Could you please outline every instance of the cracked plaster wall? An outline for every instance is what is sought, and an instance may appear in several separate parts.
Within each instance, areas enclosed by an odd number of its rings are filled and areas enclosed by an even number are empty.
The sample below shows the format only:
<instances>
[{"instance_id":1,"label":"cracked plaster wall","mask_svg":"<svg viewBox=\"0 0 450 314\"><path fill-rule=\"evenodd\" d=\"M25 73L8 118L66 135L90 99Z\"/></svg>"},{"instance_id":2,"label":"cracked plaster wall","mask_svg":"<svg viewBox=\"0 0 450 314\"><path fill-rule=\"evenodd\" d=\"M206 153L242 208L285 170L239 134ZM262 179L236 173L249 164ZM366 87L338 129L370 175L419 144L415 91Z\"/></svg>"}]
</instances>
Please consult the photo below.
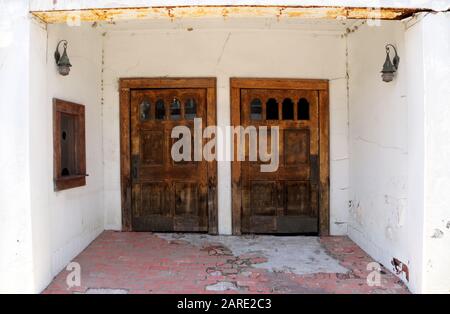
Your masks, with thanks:
<instances>
[{"instance_id":1,"label":"cracked plaster wall","mask_svg":"<svg viewBox=\"0 0 450 314\"><path fill-rule=\"evenodd\" d=\"M349 218L348 231L351 238L367 252L389 269L391 269L390 261L395 257L409 265L411 257L410 253L406 248L409 234L415 226L408 219L407 207L408 197L408 113L407 102L404 27L403 23L386 21L375 27L367 24L362 25L347 37L349 55L348 59L349 69L349 127L350 165ZM384 47L387 43L394 44L400 55L400 66L395 79L389 83L382 82L380 72L386 55Z\"/></svg>"},{"instance_id":2,"label":"cracked plaster wall","mask_svg":"<svg viewBox=\"0 0 450 314\"><path fill-rule=\"evenodd\" d=\"M375 259L393 271L392 259L398 259L409 270L409 282L404 271L397 274L408 286L412 292L449 292L450 278L448 267L450 260L449 231L450 227L448 158L449 154L448 133L449 104L448 93L450 72L449 63L449 13L430 14L424 13L404 22L382 22L379 27L362 26L348 36L349 66L349 94L350 196L348 233L351 238ZM394 44L397 48L401 59L397 77L390 83L382 82L379 73L385 58L384 45L388 43Z\"/></svg>"}]
</instances>

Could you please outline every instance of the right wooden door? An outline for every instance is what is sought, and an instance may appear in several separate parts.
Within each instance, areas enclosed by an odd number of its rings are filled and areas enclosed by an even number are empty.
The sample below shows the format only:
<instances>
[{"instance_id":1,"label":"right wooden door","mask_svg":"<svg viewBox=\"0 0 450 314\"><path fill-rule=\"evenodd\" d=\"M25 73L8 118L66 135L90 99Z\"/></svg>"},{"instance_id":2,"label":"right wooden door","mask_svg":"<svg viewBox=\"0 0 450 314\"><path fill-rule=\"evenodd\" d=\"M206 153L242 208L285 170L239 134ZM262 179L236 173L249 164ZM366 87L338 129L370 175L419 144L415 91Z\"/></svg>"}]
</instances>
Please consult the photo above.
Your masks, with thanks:
<instances>
[{"instance_id":1,"label":"right wooden door","mask_svg":"<svg viewBox=\"0 0 450 314\"><path fill-rule=\"evenodd\" d=\"M304 233L318 233L319 227L319 94L317 90L254 88L241 88L240 93L240 122L243 127L255 126L257 130L259 126L279 126L279 162L278 169L273 172L261 172L261 161L241 161L241 233L274 233L281 234ZM269 149L271 137L268 137Z\"/></svg>"}]
</instances>

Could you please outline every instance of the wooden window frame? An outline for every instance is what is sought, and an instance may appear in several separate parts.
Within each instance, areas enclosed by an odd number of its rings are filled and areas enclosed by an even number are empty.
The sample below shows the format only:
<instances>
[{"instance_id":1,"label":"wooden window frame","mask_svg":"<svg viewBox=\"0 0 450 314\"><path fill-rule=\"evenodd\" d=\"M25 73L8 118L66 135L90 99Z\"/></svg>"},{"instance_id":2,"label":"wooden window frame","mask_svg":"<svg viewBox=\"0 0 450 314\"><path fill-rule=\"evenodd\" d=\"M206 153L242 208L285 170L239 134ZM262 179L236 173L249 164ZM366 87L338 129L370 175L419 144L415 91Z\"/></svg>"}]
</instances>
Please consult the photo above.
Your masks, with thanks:
<instances>
[{"instance_id":1,"label":"wooden window frame","mask_svg":"<svg viewBox=\"0 0 450 314\"><path fill-rule=\"evenodd\" d=\"M132 209L131 180L131 135L130 122L131 91L138 89L191 88L206 88L207 113L207 122L205 126L217 124L216 111L216 78L207 77L205 78L176 78L158 77L156 78L122 78L119 80L120 124L120 145L121 197L122 219L122 231L132 231ZM208 180L208 185L211 187L212 193L208 193L208 234L218 234L217 177L217 163L215 160L207 162Z\"/></svg>"},{"instance_id":2,"label":"wooden window frame","mask_svg":"<svg viewBox=\"0 0 450 314\"><path fill-rule=\"evenodd\" d=\"M54 152L53 156L54 186L54 191L60 191L86 185L86 159L85 136L85 107L84 105L71 102L55 98L53 98L53 146ZM69 176L61 176L62 171L61 166L61 114L67 114L74 115L76 120L75 125L74 138L75 136L75 168L77 173Z\"/></svg>"},{"instance_id":3,"label":"wooden window frame","mask_svg":"<svg viewBox=\"0 0 450 314\"><path fill-rule=\"evenodd\" d=\"M319 235L324 236L329 235L330 223L330 210L329 206L330 202L329 173L330 169L329 162L329 84L328 80L306 79L271 78L230 78L231 121L232 126L240 125L240 115L241 111L240 90L247 88L278 89L288 89L317 90L319 93L319 193ZM231 161L232 175L232 226L233 234L237 235L241 234L241 163L238 161Z\"/></svg>"}]
</instances>

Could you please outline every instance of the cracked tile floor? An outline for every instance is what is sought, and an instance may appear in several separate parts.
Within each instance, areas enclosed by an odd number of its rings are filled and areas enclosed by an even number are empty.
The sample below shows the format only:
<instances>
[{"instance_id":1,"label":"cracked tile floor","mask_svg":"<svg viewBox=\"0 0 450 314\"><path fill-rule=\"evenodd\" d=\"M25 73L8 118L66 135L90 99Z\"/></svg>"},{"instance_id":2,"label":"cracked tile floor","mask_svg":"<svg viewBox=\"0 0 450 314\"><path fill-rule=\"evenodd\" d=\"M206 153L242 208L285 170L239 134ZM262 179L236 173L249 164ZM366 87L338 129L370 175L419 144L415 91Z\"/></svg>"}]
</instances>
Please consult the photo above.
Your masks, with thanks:
<instances>
[{"instance_id":1,"label":"cracked tile floor","mask_svg":"<svg viewBox=\"0 0 450 314\"><path fill-rule=\"evenodd\" d=\"M105 231L73 260L81 265L81 286L68 288L65 280L70 271L64 270L57 275L43 293L47 294L60 293L164 293L187 294L220 293L409 293L404 284L394 275L384 268L380 271L381 284L377 286L368 286L366 278L371 271L367 270L367 264L374 261L347 237L309 237L293 236L289 237L267 236L214 236L199 234L170 234Z\"/></svg>"}]
</instances>

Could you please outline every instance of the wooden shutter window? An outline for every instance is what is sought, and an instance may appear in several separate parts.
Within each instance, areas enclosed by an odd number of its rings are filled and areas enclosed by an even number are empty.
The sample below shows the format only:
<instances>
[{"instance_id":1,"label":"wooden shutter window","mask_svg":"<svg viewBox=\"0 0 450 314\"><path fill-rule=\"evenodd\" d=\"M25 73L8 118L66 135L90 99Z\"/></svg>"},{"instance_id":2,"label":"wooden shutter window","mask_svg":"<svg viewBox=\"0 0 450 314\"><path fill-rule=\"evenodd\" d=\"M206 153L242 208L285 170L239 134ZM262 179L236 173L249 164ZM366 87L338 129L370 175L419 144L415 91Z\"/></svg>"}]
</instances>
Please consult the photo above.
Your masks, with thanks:
<instances>
[{"instance_id":1,"label":"wooden shutter window","mask_svg":"<svg viewBox=\"0 0 450 314\"><path fill-rule=\"evenodd\" d=\"M54 98L53 101L53 128L54 158L54 190L59 191L86 185L86 167L85 144L85 107L82 105Z\"/></svg>"}]
</instances>

